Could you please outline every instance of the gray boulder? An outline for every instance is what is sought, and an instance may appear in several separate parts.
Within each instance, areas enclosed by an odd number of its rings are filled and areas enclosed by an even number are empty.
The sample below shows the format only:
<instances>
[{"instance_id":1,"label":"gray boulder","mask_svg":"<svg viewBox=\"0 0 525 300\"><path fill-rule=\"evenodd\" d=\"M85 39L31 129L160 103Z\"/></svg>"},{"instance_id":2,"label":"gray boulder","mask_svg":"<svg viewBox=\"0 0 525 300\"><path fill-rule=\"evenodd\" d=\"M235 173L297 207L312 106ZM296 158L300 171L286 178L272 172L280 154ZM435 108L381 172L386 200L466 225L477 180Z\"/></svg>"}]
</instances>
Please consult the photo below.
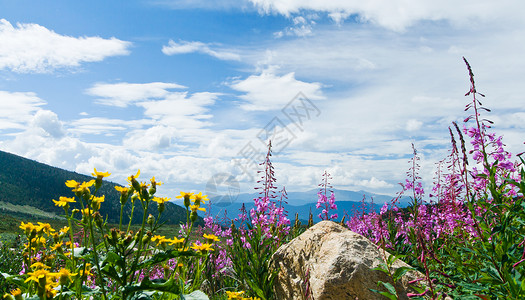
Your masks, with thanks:
<instances>
[{"instance_id":1,"label":"gray boulder","mask_svg":"<svg viewBox=\"0 0 525 300\"><path fill-rule=\"evenodd\" d=\"M372 270L383 262L384 252L366 238L332 221L321 221L287 244L280 247L272 257L272 268L279 268L279 272L275 281L275 294L277 299L308 299L312 300L331 299L385 299L387 298L371 291L369 289L385 290L377 285L377 281L391 282L390 278L381 271ZM423 274L413 271L409 271L396 286L400 299L407 299L406 292L413 292L408 287L408 281L423 278ZM398 259L394 264L393 269L408 265Z\"/></svg>"}]
</instances>

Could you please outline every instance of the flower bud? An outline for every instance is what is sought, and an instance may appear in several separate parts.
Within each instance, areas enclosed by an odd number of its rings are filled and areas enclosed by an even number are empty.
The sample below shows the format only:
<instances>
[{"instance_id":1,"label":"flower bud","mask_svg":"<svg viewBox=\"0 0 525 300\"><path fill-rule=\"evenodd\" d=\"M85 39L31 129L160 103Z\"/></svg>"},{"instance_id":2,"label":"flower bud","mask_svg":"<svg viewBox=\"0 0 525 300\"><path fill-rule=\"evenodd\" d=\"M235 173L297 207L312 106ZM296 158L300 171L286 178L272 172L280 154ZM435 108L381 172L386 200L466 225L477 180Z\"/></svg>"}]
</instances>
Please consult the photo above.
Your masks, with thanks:
<instances>
[{"instance_id":1,"label":"flower bud","mask_svg":"<svg viewBox=\"0 0 525 300\"><path fill-rule=\"evenodd\" d=\"M192 211L190 215L190 218L191 222L195 222L197 220L197 216L198 216L196 212L194 211Z\"/></svg>"},{"instance_id":2,"label":"flower bud","mask_svg":"<svg viewBox=\"0 0 525 300\"><path fill-rule=\"evenodd\" d=\"M151 214L150 213L147 219L147 223L151 226L153 225L155 221L155 217Z\"/></svg>"},{"instance_id":3,"label":"flower bud","mask_svg":"<svg viewBox=\"0 0 525 300\"><path fill-rule=\"evenodd\" d=\"M93 215L93 217L95 221L96 224L99 228L102 227L103 222L103 218L99 212L97 210ZM99 205L101 204L99 203L98 203Z\"/></svg>"},{"instance_id":4,"label":"flower bud","mask_svg":"<svg viewBox=\"0 0 525 300\"><path fill-rule=\"evenodd\" d=\"M159 214L162 214L165 210L165 203L160 203L159 202L158 207Z\"/></svg>"}]
</instances>

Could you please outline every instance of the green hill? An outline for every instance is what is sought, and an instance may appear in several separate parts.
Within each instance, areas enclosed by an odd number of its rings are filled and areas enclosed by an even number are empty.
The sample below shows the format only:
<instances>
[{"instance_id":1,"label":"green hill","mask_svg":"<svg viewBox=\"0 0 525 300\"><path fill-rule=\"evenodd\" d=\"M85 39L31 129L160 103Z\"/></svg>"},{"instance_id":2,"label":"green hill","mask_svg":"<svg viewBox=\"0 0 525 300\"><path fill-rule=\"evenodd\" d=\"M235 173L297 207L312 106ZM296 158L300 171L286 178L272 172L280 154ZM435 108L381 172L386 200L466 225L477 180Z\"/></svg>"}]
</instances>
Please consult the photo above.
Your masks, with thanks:
<instances>
[{"instance_id":1,"label":"green hill","mask_svg":"<svg viewBox=\"0 0 525 300\"><path fill-rule=\"evenodd\" d=\"M63 209L54 205L52 199L58 200L60 196L73 197L73 192L64 184L68 180L74 180L78 182L88 181L95 178L47 165L6 152L0 151L0 211L4 214L51 219L63 216ZM107 195L105 200L99 212L111 223L118 223L120 211L119 193L113 188L119 184L105 181L99 191L99 195ZM186 221L186 209L171 203L167 203L165 211L161 220L169 224L178 224ZM139 223L142 219L142 208L136 202L133 221ZM128 201L125 211L124 223L128 223L131 210L130 200ZM150 212L157 217L156 203L152 202ZM77 200L76 206L72 205L73 208L81 208ZM202 224L202 218L197 222Z\"/></svg>"}]
</instances>

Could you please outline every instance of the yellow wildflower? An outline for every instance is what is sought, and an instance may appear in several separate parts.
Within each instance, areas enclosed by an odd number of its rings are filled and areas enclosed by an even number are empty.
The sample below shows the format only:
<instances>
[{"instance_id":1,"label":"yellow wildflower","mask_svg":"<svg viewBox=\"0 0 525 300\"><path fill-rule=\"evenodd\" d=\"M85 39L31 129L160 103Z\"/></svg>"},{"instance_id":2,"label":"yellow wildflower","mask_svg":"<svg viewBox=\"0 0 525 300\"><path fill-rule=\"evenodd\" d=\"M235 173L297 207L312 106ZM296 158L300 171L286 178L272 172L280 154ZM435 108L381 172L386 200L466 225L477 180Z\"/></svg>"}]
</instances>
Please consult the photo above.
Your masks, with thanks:
<instances>
[{"instance_id":1,"label":"yellow wildflower","mask_svg":"<svg viewBox=\"0 0 525 300\"><path fill-rule=\"evenodd\" d=\"M70 228L67 226L63 227L61 230L60 228L60 233L66 234L68 233Z\"/></svg>"},{"instance_id":2,"label":"yellow wildflower","mask_svg":"<svg viewBox=\"0 0 525 300\"><path fill-rule=\"evenodd\" d=\"M205 213L206 209L204 208L202 208L198 205L190 205L190 209L192 212L196 212L197 210L204 211Z\"/></svg>"},{"instance_id":3,"label":"yellow wildflower","mask_svg":"<svg viewBox=\"0 0 525 300\"><path fill-rule=\"evenodd\" d=\"M226 295L228 296L228 300L230 300L243 299L242 294L243 296L244 292L245 291L235 292L226 291Z\"/></svg>"},{"instance_id":4,"label":"yellow wildflower","mask_svg":"<svg viewBox=\"0 0 525 300\"><path fill-rule=\"evenodd\" d=\"M128 187L115 186L115 188L119 193L120 191L121 195L126 195L128 193L129 189Z\"/></svg>"},{"instance_id":5,"label":"yellow wildflower","mask_svg":"<svg viewBox=\"0 0 525 300\"><path fill-rule=\"evenodd\" d=\"M220 239L216 236L212 234L208 235L209 234L204 234L203 237L209 242L215 241L219 241Z\"/></svg>"},{"instance_id":6,"label":"yellow wildflower","mask_svg":"<svg viewBox=\"0 0 525 300\"><path fill-rule=\"evenodd\" d=\"M214 249L210 247L213 245L207 243L199 245L198 245L195 243L193 243L193 246L191 248L197 251L203 252L204 253L208 251L214 251Z\"/></svg>"},{"instance_id":7,"label":"yellow wildflower","mask_svg":"<svg viewBox=\"0 0 525 300\"><path fill-rule=\"evenodd\" d=\"M169 201L170 199L171 201L171 198L161 197L154 197L153 200L154 201L158 203L158 204L162 204Z\"/></svg>"},{"instance_id":8,"label":"yellow wildflower","mask_svg":"<svg viewBox=\"0 0 525 300\"><path fill-rule=\"evenodd\" d=\"M28 235L30 234L32 230L36 228L36 226L30 222L27 223L21 222L21 226L20 224L19 228L25 231L26 235L30 236Z\"/></svg>"},{"instance_id":9,"label":"yellow wildflower","mask_svg":"<svg viewBox=\"0 0 525 300\"><path fill-rule=\"evenodd\" d=\"M54 229L53 229L49 223L46 223L38 222L37 231L41 231L41 229L44 233L49 234L54 231L56 230Z\"/></svg>"},{"instance_id":10,"label":"yellow wildflower","mask_svg":"<svg viewBox=\"0 0 525 300\"><path fill-rule=\"evenodd\" d=\"M31 280L36 282L39 283L39 280L46 277L50 272L44 269L39 269L33 272L29 272L28 275L31 275L24 281L26 282L31 281Z\"/></svg>"},{"instance_id":11,"label":"yellow wildflower","mask_svg":"<svg viewBox=\"0 0 525 300\"><path fill-rule=\"evenodd\" d=\"M184 238L179 239L176 237L172 238L174 239L168 239L168 241L170 244L171 245L182 245L183 241L184 243Z\"/></svg>"},{"instance_id":12,"label":"yellow wildflower","mask_svg":"<svg viewBox=\"0 0 525 300\"><path fill-rule=\"evenodd\" d=\"M91 276L94 274L91 271L91 267L92 267L90 263L87 263L85 267L85 273L83 269L79 271L79 273L81 277L86 276Z\"/></svg>"},{"instance_id":13,"label":"yellow wildflower","mask_svg":"<svg viewBox=\"0 0 525 300\"><path fill-rule=\"evenodd\" d=\"M59 242L57 243L50 247L52 248L49 248L53 251L58 251L61 247L64 244L61 242Z\"/></svg>"},{"instance_id":14,"label":"yellow wildflower","mask_svg":"<svg viewBox=\"0 0 525 300\"><path fill-rule=\"evenodd\" d=\"M39 245L45 246L46 242L46 239L43 237L36 237L32 239L31 238L31 242L34 246L35 244L37 245L41 244Z\"/></svg>"},{"instance_id":15,"label":"yellow wildflower","mask_svg":"<svg viewBox=\"0 0 525 300\"><path fill-rule=\"evenodd\" d=\"M192 199L196 205L200 205L201 200L204 203L209 200L207 197L207 195L202 195L202 192L199 192L199 194L194 195L193 194Z\"/></svg>"},{"instance_id":16,"label":"yellow wildflower","mask_svg":"<svg viewBox=\"0 0 525 300\"><path fill-rule=\"evenodd\" d=\"M93 209L95 210L99 210L101 205L101 203L105 201L105 195L100 196L102 197L93 197L91 204Z\"/></svg>"},{"instance_id":17,"label":"yellow wildflower","mask_svg":"<svg viewBox=\"0 0 525 300\"><path fill-rule=\"evenodd\" d=\"M111 175L109 172L98 172L95 167L94 169L94 173L92 173L92 176L97 177L97 180L100 180Z\"/></svg>"},{"instance_id":18,"label":"yellow wildflower","mask_svg":"<svg viewBox=\"0 0 525 300\"><path fill-rule=\"evenodd\" d=\"M63 268L58 272L59 282L62 285L66 285L68 281L74 281L70 278L75 275L76 277L77 273L72 273L68 270Z\"/></svg>"},{"instance_id":19,"label":"yellow wildflower","mask_svg":"<svg viewBox=\"0 0 525 300\"><path fill-rule=\"evenodd\" d=\"M22 293L20 288L16 288L18 289L15 289L10 292L12 296L13 295L16 299L16 296L20 296Z\"/></svg>"},{"instance_id":20,"label":"yellow wildflower","mask_svg":"<svg viewBox=\"0 0 525 300\"><path fill-rule=\"evenodd\" d=\"M159 245L164 242L168 241L165 236L156 235L151 238L151 242L155 242L158 246Z\"/></svg>"},{"instance_id":21,"label":"yellow wildflower","mask_svg":"<svg viewBox=\"0 0 525 300\"><path fill-rule=\"evenodd\" d=\"M160 182L157 182L155 179L155 177L153 177L150 179L152 186L160 186L164 183Z\"/></svg>"},{"instance_id":22,"label":"yellow wildflower","mask_svg":"<svg viewBox=\"0 0 525 300\"><path fill-rule=\"evenodd\" d=\"M70 202L71 203L72 203L76 202L74 197L69 197L71 198L61 196L59 199L59 201L53 200L55 199L51 200L55 203L55 206L64 207L68 206Z\"/></svg>"},{"instance_id":23,"label":"yellow wildflower","mask_svg":"<svg viewBox=\"0 0 525 300\"><path fill-rule=\"evenodd\" d=\"M66 186L72 188L76 188L81 184L79 183L74 180L67 180L65 183Z\"/></svg>"},{"instance_id":24,"label":"yellow wildflower","mask_svg":"<svg viewBox=\"0 0 525 300\"><path fill-rule=\"evenodd\" d=\"M33 263L30 267L33 269L46 269L50 268L50 267L46 265L41 262L37 262Z\"/></svg>"}]
</instances>

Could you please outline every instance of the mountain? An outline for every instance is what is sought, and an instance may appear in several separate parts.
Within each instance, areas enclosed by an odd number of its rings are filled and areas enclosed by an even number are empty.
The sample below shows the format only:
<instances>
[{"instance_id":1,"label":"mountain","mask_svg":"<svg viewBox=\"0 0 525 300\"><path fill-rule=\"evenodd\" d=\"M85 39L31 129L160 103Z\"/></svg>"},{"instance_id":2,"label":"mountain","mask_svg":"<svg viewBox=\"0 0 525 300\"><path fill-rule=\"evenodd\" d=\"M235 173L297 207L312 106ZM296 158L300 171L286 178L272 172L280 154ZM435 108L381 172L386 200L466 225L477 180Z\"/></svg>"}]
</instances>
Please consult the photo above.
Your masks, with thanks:
<instances>
[{"instance_id":1,"label":"mountain","mask_svg":"<svg viewBox=\"0 0 525 300\"><path fill-rule=\"evenodd\" d=\"M360 212L364 202L367 211L378 211L384 203L390 203L394 197L390 196L377 194L364 191L353 191L334 189L335 202L338 207L337 212L339 221L346 213L350 218L354 212ZM259 193L246 193L235 195L237 194L225 191L222 195L209 196L211 204L207 209L211 215L215 217L232 219L236 218L243 204L248 211L254 207L253 199L259 197ZM318 215L322 209L316 209L317 197L318 188L304 192L291 192L287 193L288 199L284 207L288 214L289 218L293 221L297 212L300 220L308 220L310 211L312 212L314 222L320 221ZM411 198L405 197L400 197L398 206L403 207L408 206Z\"/></svg>"},{"instance_id":2,"label":"mountain","mask_svg":"<svg viewBox=\"0 0 525 300\"><path fill-rule=\"evenodd\" d=\"M54 205L52 199L58 200L60 196L73 197L72 190L65 185L66 180L74 180L78 182L88 181L95 178L54 167L2 151L0 151L0 209L5 213L14 213L37 216L48 218L58 218L64 214L63 209ZM100 212L111 223L118 223L120 212L120 193L116 191L114 187L119 185L105 180L99 190L99 195L105 195L105 200L102 204ZM166 208L160 220L170 224L178 224L186 221L186 209L172 203L167 203ZM136 207L134 213L133 222L142 222L142 209L139 203L135 203ZM124 223L128 222L131 209L130 200L125 207ZM153 215L157 216L156 203L152 203L149 208ZM78 201L71 207L80 208ZM197 222L203 224L202 219Z\"/></svg>"}]
</instances>

